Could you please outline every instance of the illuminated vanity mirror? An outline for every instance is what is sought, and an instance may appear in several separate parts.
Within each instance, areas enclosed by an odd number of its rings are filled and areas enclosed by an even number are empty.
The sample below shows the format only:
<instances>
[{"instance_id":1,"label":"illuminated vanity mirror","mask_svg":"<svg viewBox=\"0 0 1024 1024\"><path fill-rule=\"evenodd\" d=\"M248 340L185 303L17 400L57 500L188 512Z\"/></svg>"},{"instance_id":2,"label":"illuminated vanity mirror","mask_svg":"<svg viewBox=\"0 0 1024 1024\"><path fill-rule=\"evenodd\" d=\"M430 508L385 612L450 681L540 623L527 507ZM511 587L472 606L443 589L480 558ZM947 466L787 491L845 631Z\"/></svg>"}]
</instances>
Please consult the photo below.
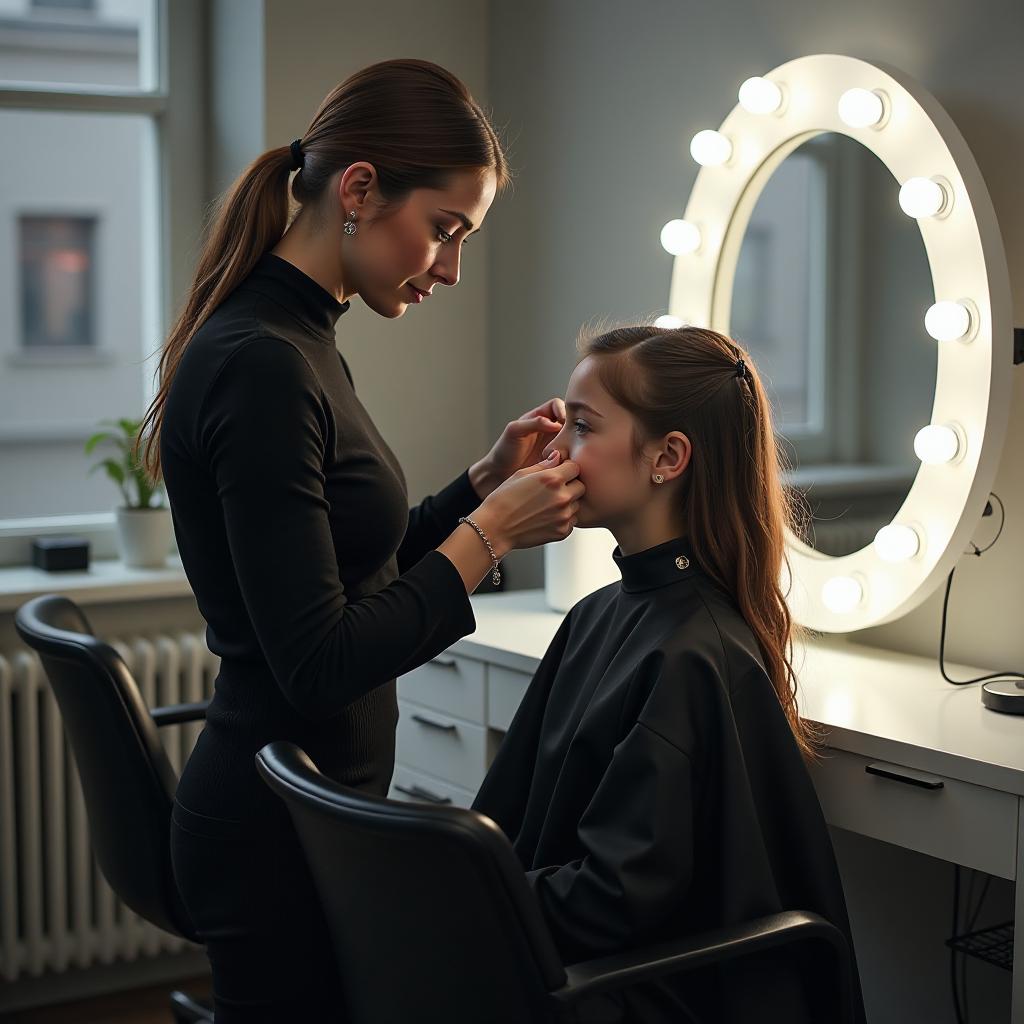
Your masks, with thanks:
<instances>
[{"instance_id":1,"label":"illuminated vanity mirror","mask_svg":"<svg viewBox=\"0 0 1024 1024\"><path fill-rule=\"evenodd\" d=\"M796 466L789 482L806 494L812 518L809 528L787 536L788 575L781 581L796 622L823 632L848 632L896 619L927 599L957 561L977 527L998 467L1009 410L1013 337L1009 277L998 222L981 173L962 135L936 99L900 71L847 56L822 54L798 58L738 84L738 102L717 128L705 128L689 139L689 157L701 165L683 213L664 224L660 243L675 256L666 322L698 324L736 335L754 354L771 391L784 441Z\"/></svg>"},{"instance_id":2,"label":"illuminated vanity mirror","mask_svg":"<svg viewBox=\"0 0 1024 1024\"><path fill-rule=\"evenodd\" d=\"M772 401L777 431L792 467L787 480L802 497L807 516L801 537L813 550L832 556L846 555L872 544L878 531L893 520L906 500L920 464L912 444L917 429L929 420L934 400L938 352L921 319L934 294L928 258L917 222L905 215L898 202L900 185L883 162L863 144L840 133L822 132L801 143L778 165L760 191L743 234L733 277L728 332L752 353Z\"/></svg>"}]
</instances>

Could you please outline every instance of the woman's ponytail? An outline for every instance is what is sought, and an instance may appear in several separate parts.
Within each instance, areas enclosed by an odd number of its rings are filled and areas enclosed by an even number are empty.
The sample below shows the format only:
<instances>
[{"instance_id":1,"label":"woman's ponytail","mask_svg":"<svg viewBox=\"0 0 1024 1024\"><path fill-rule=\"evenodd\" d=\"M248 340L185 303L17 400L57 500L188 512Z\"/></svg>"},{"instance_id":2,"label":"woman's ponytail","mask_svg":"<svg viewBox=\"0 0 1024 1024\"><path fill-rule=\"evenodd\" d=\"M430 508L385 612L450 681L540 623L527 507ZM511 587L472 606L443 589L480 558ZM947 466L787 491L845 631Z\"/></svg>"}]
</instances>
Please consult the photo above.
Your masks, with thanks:
<instances>
[{"instance_id":1,"label":"woman's ponytail","mask_svg":"<svg viewBox=\"0 0 1024 1024\"><path fill-rule=\"evenodd\" d=\"M186 302L166 340L159 364L160 387L143 420L138 442L144 445L143 466L153 479L158 479L161 471L158 441L169 387L189 341L218 305L247 277L261 257L277 243L285 231L289 211L288 182L293 160L290 147L281 147L267 152L255 160L236 181L222 201L202 250Z\"/></svg>"}]
</instances>

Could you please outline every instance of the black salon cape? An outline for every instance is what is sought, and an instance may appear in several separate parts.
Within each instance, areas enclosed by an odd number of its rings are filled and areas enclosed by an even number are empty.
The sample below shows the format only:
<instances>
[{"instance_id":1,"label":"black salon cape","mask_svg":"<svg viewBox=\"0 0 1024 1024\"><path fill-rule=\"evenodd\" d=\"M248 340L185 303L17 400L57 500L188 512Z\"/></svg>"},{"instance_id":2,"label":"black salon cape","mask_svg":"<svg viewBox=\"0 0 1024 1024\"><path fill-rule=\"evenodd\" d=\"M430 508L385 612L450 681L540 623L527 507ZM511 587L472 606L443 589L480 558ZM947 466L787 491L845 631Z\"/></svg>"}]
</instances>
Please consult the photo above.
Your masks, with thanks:
<instances>
[{"instance_id":1,"label":"black salon cape","mask_svg":"<svg viewBox=\"0 0 1024 1024\"><path fill-rule=\"evenodd\" d=\"M847 911L829 834L810 777L771 683L753 634L733 602L698 566L694 551L680 538L629 556L613 551L623 579L590 595L571 609L553 638L474 802L473 808L491 817L513 842L565 964L791 909L817 912L849 935ZM591 1001L581 1013L581 1020L653 1024L833 1021L825 991L802 981L790 958L775 956L691 972ZM827 987L833 976L824 963L813 973ZM864 1019L857 985L858 1019Z\"/></svg>"}]
</instances>

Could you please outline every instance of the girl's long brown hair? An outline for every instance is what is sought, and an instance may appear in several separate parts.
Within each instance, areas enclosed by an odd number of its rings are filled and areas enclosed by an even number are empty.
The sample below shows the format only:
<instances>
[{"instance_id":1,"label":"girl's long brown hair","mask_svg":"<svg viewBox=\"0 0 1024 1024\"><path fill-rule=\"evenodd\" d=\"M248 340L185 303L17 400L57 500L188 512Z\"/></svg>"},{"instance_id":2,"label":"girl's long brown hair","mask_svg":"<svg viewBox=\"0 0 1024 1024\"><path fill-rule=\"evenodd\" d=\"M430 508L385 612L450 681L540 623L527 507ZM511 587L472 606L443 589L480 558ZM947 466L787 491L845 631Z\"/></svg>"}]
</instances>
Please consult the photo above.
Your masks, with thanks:
<instances>
[{"instance_id":1,"label":"girl's long brown hair","mask_svg":"<svg viewBox=\"0 0 1024 1024\"><path fill-rule=\"evenodd\" d=\"M333 175L359 160L374 164L382 201L375 220L402 203L415 188L444 188L452 172L469 169L494 170L499 192L509 184L512 174L494 128L465 85L454 74L433 63L411 58L375 63L350 76L325 97L301 139L303 164L292 180L290 195L299 206L321 200ZM185 303L165 342L159 364L159 387L142 423L136 448L144 447L143 466L155 481L161 474L159 440L168 393L188 343L211 314L280 239L289 223L290 206L288 182L293 163L289 144L265 152L241 174L222 199L209 229Z\"/></svg>"},{"instance_id":2,"label":"girl's long brown hair","mask_svg":"<svg viewBox=\"0 0 1024 1024\"><path fill-rule=\"evenodd\" d=\"M798 495L783 488L782 475L788 463L774 432L771 406L752 358L737 343L717 332L692 326L674 329L632 324L592 336L582 332L577 343L582 358L596 356L598 377L612 398L632 414L639 428L634 439L637 459L645 442L678 430L688 437L693 447L689 467L682 477L680 516L705 571L733 597L758 642L768 673L801 752L809 759L815 758L820 737L798 713L796 675L792 664L793 644L799 631L791 617L782 587L782 568L788 569L785 526L802 535L805 512ZM745 360L746 376L737 376L738 358Z\"/></svg>"}]
</instances>

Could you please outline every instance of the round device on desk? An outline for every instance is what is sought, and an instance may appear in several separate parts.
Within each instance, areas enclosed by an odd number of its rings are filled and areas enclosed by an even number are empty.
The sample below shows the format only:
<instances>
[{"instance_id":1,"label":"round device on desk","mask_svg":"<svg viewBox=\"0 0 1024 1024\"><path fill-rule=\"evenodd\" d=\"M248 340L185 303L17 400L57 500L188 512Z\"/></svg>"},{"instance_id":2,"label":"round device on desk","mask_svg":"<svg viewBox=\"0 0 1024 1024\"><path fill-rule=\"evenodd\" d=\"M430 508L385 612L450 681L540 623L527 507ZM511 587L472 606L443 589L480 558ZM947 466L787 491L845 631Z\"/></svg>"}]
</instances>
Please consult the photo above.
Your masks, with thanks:
<instances>
[{"instance_id":1,"label":"round device on desk","mask_svg":"<svg viewBox=\"0 0 1024 1024\"><path fill-rule=\"evenodd\" d=\"M983 684L981 694L983 704L989 709L1010 714L1024 714L1024 680L993 680Z\"/></svg>"}]
</instances>

